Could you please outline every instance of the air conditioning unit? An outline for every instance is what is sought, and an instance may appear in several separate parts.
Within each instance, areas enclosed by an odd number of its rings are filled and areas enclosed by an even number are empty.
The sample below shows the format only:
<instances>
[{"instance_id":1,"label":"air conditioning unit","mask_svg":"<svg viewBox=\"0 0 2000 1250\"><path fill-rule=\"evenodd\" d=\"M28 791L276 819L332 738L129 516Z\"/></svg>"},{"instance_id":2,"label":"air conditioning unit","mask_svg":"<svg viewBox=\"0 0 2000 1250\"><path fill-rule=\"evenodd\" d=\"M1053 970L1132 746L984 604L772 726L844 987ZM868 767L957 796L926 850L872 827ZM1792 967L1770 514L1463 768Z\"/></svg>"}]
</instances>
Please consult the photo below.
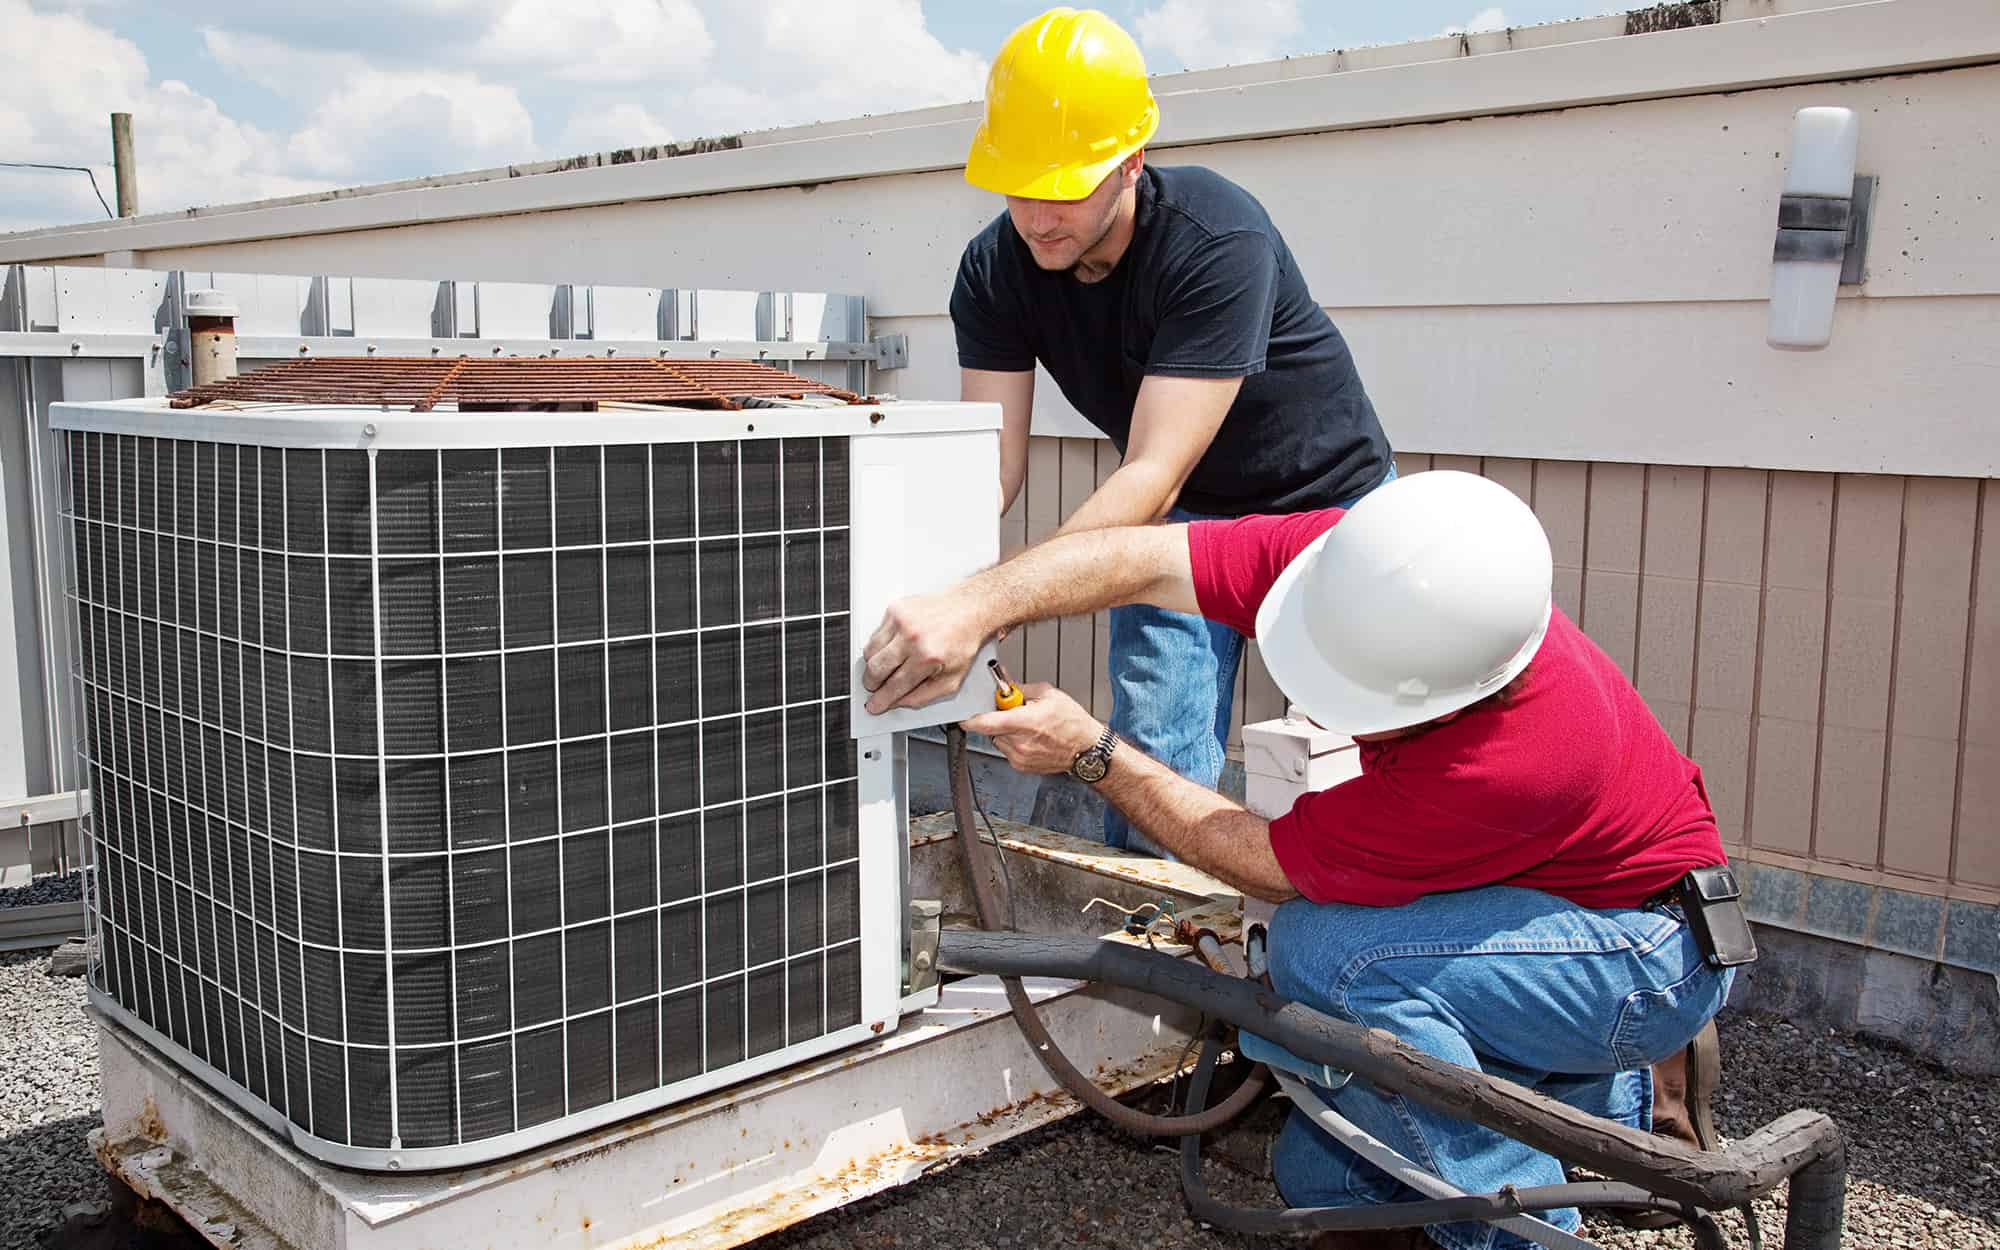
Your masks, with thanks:
<instances>
[{"instance_id":1,"label":"air conditioning unit","mask_svg":"<svg viewBox=\"0 0 2000 1250\"><path fill-rule=\"evenodd\" d=\"M371 1170L457 1166L512 1153L826 1053L893 1029L904 1004L906 813L895 732L963 717L991 697L976 688L935 707L872 719L857 696L860 646L890 598L946 582L997 557L997 410L991 405L893 403L521 411L519 399L414 412L366 400L177 407L164 398L55 406L67 452L82 757L92 793L92 1003L312 1156Z\"/></svg>"}]
</instances>

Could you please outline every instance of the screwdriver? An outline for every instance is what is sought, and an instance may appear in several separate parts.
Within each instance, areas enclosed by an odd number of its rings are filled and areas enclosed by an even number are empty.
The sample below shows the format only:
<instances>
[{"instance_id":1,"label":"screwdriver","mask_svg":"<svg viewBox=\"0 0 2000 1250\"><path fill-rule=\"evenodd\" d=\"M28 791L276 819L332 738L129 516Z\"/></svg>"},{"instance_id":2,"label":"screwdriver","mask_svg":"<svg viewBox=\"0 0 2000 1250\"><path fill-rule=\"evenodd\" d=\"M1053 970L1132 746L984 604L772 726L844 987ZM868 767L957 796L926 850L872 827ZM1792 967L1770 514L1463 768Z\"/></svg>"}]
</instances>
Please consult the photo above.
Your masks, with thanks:
<instances>
[{"instance_id":1,"label":"screwdriver","mask_svg":"<svg viewBox=\"0 0 2000 1250\"><path fill-rule=\"evenodd\" d=\"M989 660L987 667L996 684L995 707L999 710L1010 710L1021 707L1025 700L1024 694L1018 685L1012 682L998 659Z\"/></svg>"}]
</instances>

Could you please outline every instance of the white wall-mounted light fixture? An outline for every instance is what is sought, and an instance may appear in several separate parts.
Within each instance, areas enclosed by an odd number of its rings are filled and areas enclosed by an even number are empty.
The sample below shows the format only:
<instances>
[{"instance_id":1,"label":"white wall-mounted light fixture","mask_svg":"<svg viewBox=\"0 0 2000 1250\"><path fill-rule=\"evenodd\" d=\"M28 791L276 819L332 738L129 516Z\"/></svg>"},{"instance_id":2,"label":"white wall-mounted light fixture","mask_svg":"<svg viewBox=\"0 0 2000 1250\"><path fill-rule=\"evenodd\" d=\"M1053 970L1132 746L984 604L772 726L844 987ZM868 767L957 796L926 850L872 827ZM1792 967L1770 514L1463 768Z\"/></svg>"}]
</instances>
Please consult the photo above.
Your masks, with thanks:
<instances>
[{"instance_id":1,"label":"white wall-mounted light fixture","mask_svg":"<svg viewBox=\"0 0 2000 1250\"><path fill-rule=\"evenodd\" d=\"M1867 219L1875 180L1855 177L1859 121L1852 108L1812 107L1797 111L1775 242L1767 343L1773 348L1802 351L1823 349L1829 342L1838 286L1861 281Z\"/></svg>"}]
</instances>

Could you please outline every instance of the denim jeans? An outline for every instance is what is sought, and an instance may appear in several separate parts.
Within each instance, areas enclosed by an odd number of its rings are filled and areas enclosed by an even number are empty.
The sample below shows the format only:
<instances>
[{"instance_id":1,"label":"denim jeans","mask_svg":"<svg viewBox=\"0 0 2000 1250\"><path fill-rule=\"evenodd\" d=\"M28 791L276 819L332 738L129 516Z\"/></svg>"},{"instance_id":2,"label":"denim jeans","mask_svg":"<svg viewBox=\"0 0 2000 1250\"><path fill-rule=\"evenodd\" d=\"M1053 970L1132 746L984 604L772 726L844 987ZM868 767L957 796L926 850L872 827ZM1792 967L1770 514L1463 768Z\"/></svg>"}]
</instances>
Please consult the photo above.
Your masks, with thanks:
<instances>
[{"instance_id":1,"label":"denim jeans","mask_svg":"<svg viewBox=\"0 0 2000 1250\"><path fill-rule=\"evenodd\" d=\"M1652 1101L1650 1064L1681 1050L1724 1003L1733 973L1708 966L1687 926L1673 909L1590 910L1538 890L1496 886L1434 895L1391 908L1291 901L1279 907L1270 932L1270 974L1278 992L1335 1017L1391 1033L1428 1054L1512 1080L1596 1115L1649 1131ZM1357 1125L1465 1192L1562 1183L1564 1167L1554 1158L1493 1131L1440 1113L1400 1094L1384 1094L1358 1077L1324 1097ZM1274 1147L1273 1165L1280 1192L1294 1206L1346 1206L1413 1199L1417 1196L1341 1146L1295 1109ZM1482 1222L1430 1226L1429 1235L1447 1250L1511 1250L1531 1244ZM1579 1214L1568 1208L1542 1216L1573 1231Z\"/></svg>"},{"instance_id":2,"label":"denim jeans","mask_svg":"<svg viewBox=\"0 0 2000 1250\"><path fill-rule=\"evenodd\" d=\"M1232 715L1234 684L1246 639L1233 629L1198 617L1141 604L1111 609L1109 671L1113 697L1111 727L1125 742L1169 766L1179 774L1213 790L1219 784ZM1107 804L1103 835L1107 845L1161 855L1161 850L1132 826L1121 813ZM1168 515L1169 522L1186 522L1213 518L1175 507ZM1393 461L1378 486L1396 478ZM1346 508L1363 496L1357 495L1338 504Z\"/></svg>"}]
</instances>

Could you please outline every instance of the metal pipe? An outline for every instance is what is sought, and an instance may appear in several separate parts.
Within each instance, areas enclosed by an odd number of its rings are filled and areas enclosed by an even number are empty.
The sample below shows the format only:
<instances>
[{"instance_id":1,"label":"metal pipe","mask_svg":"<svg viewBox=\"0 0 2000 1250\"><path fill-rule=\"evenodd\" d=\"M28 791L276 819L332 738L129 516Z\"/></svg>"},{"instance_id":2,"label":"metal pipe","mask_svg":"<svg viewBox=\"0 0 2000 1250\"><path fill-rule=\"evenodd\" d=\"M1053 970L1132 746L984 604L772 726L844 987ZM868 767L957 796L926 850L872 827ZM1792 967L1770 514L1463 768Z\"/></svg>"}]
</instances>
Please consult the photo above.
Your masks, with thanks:
<instances>
[{"instance_id":1,"label":"metal pipe","mask_svg":"<svg viewBox=\"0 0 2000 1250\"><path fill-rule=\"evenodd\" d=\"M111 118L117 209L118 218L128 218L137 215L138 194L131 113L113 112Z\"/></svg>"},{"instance_id":2,"label":"metal pipe","mask_svg":"<svg viewBox=\"0 0 2000 1250\"><path fill-rule=\"evenodd\" d=\"M1157 1116L1127 1107L1102 1090L1067 1058L1045 1027L1022 986L1019 975L1002 975L1001 982L1013 1017L1039 1061L1058 1084L1085 1105L1121 1127L1144 1136L1178 1136L1211 1132L1235 1119L1254 1102L1266 1084L1266 1069L1258 1064L1228 1099L1196 1115ZM958 844L969 890L981 925L998 925L1001 909L993 896L985 845L976 830L965 730L954 724L946 729L946 743Z\"/></svg>"},{"instance_id":3,"label":"metal pipe","mask_svg":"<svg viewBox=\"0 0 2000 1250\"><path fill-rule=\"evenodd\" d=\"M1298 1109L1310 1117L1317 1127L1400 1183L1428 1199L1454 1199L1472 1196L1421 1166L1337 1113L1311 1085L1283 1070L1273 1073L1280 1087ZM1488 1222L1532 1241L1561 1250L1593 1250L1587 1242L1530 1214L1505 1216Z\"/></svg>"},{"instance_id":4,"label":"metal pipe","mask_svg":"<svg viewBox=\"0 0 2000 1250\"><path fill-rule=\"evenodd\" d=\"M1192 1215L1215 1226L1254 1235L1300 1235L1323 1231L1355 1231L1417 1227L1430 1224L1481 1220L1505 1224L1529 1211L1557 1209L1568 1206L1662 1211L1690 1221L1695 1231L1697 1250L1725 1250L1720 1231L1711 1219L1635 1186L1612 1182L1585 1182L1358 1207L1265 1209L1236 1207L1213 1198L1200 1175L1199 1138L1187 1137L1181 1143L1182 1186ZM1205 1100L1220 1047L1213 1040L1205 1048L1190 1081L1189 1106L1197 1109ZM1573 1245L1582 1239L1550 1229L1559 1235L1540 1244Z\"/></svg>"},{"instance_id":5,"label":"metal pipe","mask_svg":"<svg viewBox=\"0 0 2000 1250\"><path fill-rule=\"evenodd\" d=\"M187 293L186 306L190 345L193 384L198 387L209 385L237 376L238 354L234 322L239 310L225 292L217 290L195 290Z\"/></svg>"},{"instance_id":6,"label":"metal pipe","mask_svg":"<svg viewBox=\"0 0 2000 1250\"><path fill-rule=\"evenodd\" d=\"M948 971L1008 976L1047 975L1107 982L1170 999L1269 1039L1302 1059L1350 1071L1385 1092L1402 1093L1452 1116L1482 1125L1570 1162L1671 1199L1712 1211L1737 1206L1764 1195L1795 1174L1805 1177L1811 1210L1788 1213L1788 1246L1795 1250L1836 1250L1845 1171L1843 1137L1834 1122L1818 1112L1793 1111L1721 1151L1703 1151L1592 1115L1510 1082L1464 1069L1409 1046L1388 1033L1326 1016L1244 979L1220 976L1194 962L1091 939L957 930L940 937L939 966Z\"/></svg>"}]
</instances>

